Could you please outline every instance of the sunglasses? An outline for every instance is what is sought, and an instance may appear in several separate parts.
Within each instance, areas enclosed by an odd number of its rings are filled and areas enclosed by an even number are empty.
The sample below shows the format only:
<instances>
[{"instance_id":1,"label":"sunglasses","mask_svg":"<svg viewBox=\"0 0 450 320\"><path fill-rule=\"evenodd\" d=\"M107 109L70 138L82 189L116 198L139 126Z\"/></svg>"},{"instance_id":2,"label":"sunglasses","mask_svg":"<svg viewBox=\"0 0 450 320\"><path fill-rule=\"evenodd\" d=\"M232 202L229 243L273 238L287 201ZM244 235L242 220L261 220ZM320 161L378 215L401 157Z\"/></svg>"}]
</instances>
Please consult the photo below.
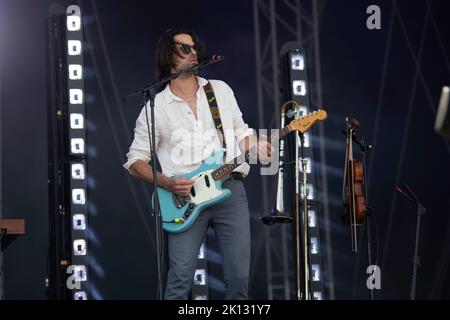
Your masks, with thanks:
<instances>
[{"instance_id":1,"label":"sunglasses","mask_svg":"<svg viewBox=\"0 0 450 320\"><path fill-rule=\"evenodd\" d=\"M190 54L193 48L194 51L195 49L195 52L198 52L197 47L196 45L191 46L191 45L186 44L178 42L175 42L175 44L179 45L181 50L184 54Z\"/></svg>"}]
</instances>

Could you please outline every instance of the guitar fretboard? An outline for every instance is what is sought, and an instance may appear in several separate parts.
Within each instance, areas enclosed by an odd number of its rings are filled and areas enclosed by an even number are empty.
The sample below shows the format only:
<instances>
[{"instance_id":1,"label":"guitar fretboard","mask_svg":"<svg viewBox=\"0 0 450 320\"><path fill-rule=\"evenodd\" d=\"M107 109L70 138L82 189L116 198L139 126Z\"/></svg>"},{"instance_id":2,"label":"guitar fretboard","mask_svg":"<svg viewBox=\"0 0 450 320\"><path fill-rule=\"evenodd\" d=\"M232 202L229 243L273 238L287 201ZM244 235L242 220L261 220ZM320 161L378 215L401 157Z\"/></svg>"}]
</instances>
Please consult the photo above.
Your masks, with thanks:
<instances>
[{"instance_id":1,"label":"guitar fretboard","mask_svg":"<svg viewBox=\"0 0 450 320\"><path fill-rule=\"evenodd\" d=\"M256 159L257 155L257 150L255 146L249 150L225 164L211 173L212 176L215 181L222 179L230 175L233 170L250 159ZM281 138L282 138L288 134L292 131L289 126L285 126L285 127L271 135L268 141L276 141Z\"/></svg>"}]
</instances>

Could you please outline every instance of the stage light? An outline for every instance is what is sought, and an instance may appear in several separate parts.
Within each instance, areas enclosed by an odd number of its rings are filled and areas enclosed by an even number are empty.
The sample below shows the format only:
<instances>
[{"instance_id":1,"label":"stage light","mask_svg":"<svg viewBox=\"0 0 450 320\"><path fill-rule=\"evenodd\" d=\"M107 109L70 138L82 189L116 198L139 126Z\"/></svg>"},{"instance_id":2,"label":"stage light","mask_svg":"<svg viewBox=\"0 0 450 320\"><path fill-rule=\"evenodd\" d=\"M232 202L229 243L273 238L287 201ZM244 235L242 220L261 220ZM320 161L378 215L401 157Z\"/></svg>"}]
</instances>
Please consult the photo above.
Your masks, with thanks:
<instances>
[{"instance_id":1,"label":"stage light","mask_svg":"<svg viewBox=\"0 0 450 320\"><path fill-rule=\"evenodd\" d=\"M297 96L306 96L307 92L306 87L306 82L302 80L294 80L293 83L293 94Z\"/></svg>"},{"instance_id":2,"label":"stage light","mask_svg":"<svg viewBox=\"0 0 450 320\"><path fill-rule=\"evenodd\" d=\"M66 8L66 20L67 30L70 31L79 31L81 28L81 10L79 6L75 5L71 5Z\"/></svg>"},{"instance_id":3,"label":"stage light","mask_svg":"<svg viewBox=\"0 0 450 320\"><path fill-rule=\"evenodd\" d=\"M71 115L70 113L70 119L71 129L84 129L84 116L81 114L76 113L72 113Z\"/></svg>"},{"instance_id":4,"label":"stage light","mask_svg":"<svg viewBox=\"0 0 450 320\"><path fill-rule=\"evenodd\" d=\"M87 293L84 291L78 291L74 293L73 298L75 300L87 300Z\"/></svg>"},{"instance_id":5,"label":"stage light","mask_svg":"<svg viewBox=\"0 0 450 320\"><path fill-rule=\"evenodd\" d=\"M303 135L304 138L303 145L305 148L309 148L311 146L310 139L310 134L307 132L306 131ZM295 133L298 134L300 140L300 134L299 132Z\"/></svg>"},{"instance_id":6,"label":"stage light","mask_svg":"<svg viewBox=\"0 0 450 320\"><path fill-rule=\"evenodd\" d=\"M74 138L72 139L71 140L71 150L72 154L84 154L85 152L85 148L84 139L78 138Z\"/></svg>"},{"instance_id":7,"label":"stage light","mask_svg":"<svg viewBox=\"0 0 450 320\"><path fill-rule=\"evenodd\" d=\"M86 255L86 241L83 239L77 239L73 241L73 249L74 255Z\"/></svg>"},{"instance_id":8,"label":"stage light","mask_svg":"<svg viewBox=\"0 0 450 320\"><path fill-rule=\"evenodd\" d=\"M315 237L311 237L310 240L310 250L311 254L313 254L314 255L319 253L318 246L318 239Z\"/></svg>"},{"instance_id":9,"label":"stage light","mask_svg":"<svg viewBox=\"0 0 450 320\"><path fill-rule=\"evenodd\" d=\"M313 274L312 279L314 282L321 281L321 278L320 265L316 264L313 264L311 267L312 271Z\"/></svg>"},{"instance_id":10,"label":"stage light","mask_svg":"<svg viewBox=\"0 0 450 320\"><path fill-rule=\"evenodd\" d=\"M84 214L74 214L72 220L73 231L74 230L86 230L86 219Z\"/></svg>"},{"instance_id":11,"label":"stage light","mask_svg":"<svg viewBox=\"0 0 450 320\"><path fill-rule=\"evenodd\" d=\"M208 268L208 264L206 258L208 253L207 251L206 238L201 244L197 257L196 269L194 275L193 280L193 284L191 290L191 298L195 300L207 300L209 291L207 277ZM214 255L214 251L212 254Z\"/></svg>"},{"instance_id":12,"label":"stage light","mask_svg":"<svg viewBox=\"0 0 450 320\"><path fill-rule=\"evenodd\" d=\"M48 29L50 33L48 39L48 50L51 96L51 100L56 102L49 104L48 110L50 119L49 124L49 162L51 166L59 169L49 172L49 185L54 190L49 190L49 213L52 223L50 230L52 247L49 259L50 265L55 265L55 261L68 260L76 269L73 274L81 281L87 281L87 268L89 264L88 238L89 234L87 198L89 189L87 166L87 134L86 130L87 120L85 103L87 96L84 80L87 72L84 66L84 55L86 44L83 40L83 19L79 6L73 5L63 7L59 5L50 6ZM48 294L50 299L68 299L85 300L89 298L89 294L87 290L88 284L83 282L81 287L73 289L66 285L67 274L61 268L54 270L50 267L49 274L50 282ZM54 211L64 209L65 214L54 218Z\"/></svg>"},{"instance_id":13,"label":"stage light","mask_svg":"<svg viewBox=\"0 0 450 320\"><path fill-rule=\"evenodd\" d=\"M66 23L68 32L69 31L79 31L81 28L81 14L80 9L77 5L72 5L68 7L66 11L67 17Z\"/></svg>"},{"instance_id":14,"label":"stage light","mask_svg":"<svg viewBox=\"0 0 450 320\"><path fill-rule=\"evenodd\" d=\"M73 204L84 205L86 204L86 200L85 191L84 189L73 189L72 192L72 200Z\"/></svg>"},{"instance_id":15,"label":"stage light","mask_svg":"<svg viewBox=\"0 0 450 320\"><path fill-rule=\"evenodd\" d=\"M293 53L291 57L291 64L292 70L304 70L305 68L305 66L304 55L300 53Z\"/></svg>"},{"instance_id":16,"label":"stage light","mask_svg":"<svg viewBox=\"0 0 450 320\"><path fill-rule=\"evenodd\" d=\"M323 296L322 292L316 291L313 294L313 299L316 300L323 300Z\"/></svg>"},{"instance_id":17,"label":"stage light","mask_svg":"<svg viewBox=\"0 0 450 320\"><path fill-rule=\"evenodd\" d=\"M83 70L81 65L75 64L70 64L69 67L69 79L72 80L81 80L83 76Z\"/></svg>"},{"instance_id":18,"label":"stage light","mask_svg":"<svg viewBox=\"0 0 450 320\"><path fill-rule=\"evenodd\" d=\"M305 106L300 106L299 109L299 116L302 117L307 115L308 113L308 108Z\"/></svg>"},{"instance_id":19,"label":"stage light","mask_svg":"<svg viewBox=\"0 0 450 320\"><path fill-rule=\"evenodd\" d=\"M304 147L308 148L308 146L309 148L311 144L310 143L310 134L306 132L307 133L302 134L304 135Z\"/></svg>"},{"instance_id":20,"label":"stage light","mask_svg":"<svg viewBox=\"0 0 450 320\"><path fill-rule=\"evenodd\" d=\"M316 211L314 210L308 210L308 224L310 228L315 228L317 226L317 222Z\"/></svg>"},{"instance_id":21,"label":"stage light","mask_svg":"<svg viewBox=\"0 0 450 320\"><path fill-rule=\"evenodd\" d=\"M194 285L206 285L206 270L204 269L197 269L195 270L194 279Z\"/></svg>"},{"instance_id":22,"label":"stage light","mask_svg":"<svg viewBox=\"0 0 450 320\"><path fill-rule=\"evenodd\" d=\"M311 158L305 158L306 162L306 173L310 174L311 172L312 163ZM299 158L299 166L300 172L304 173L303 172L303 164L301 160L301 158Z\"/></svg>"},{"instance_id":23,"label":"stage light","mask_svg":"<svg viewBox=\"0 0 450 320\"><path fill-rule=\"evenodd\" d=\"M87 270L85 265L75 265L74 264L73 269L74 280L82 282L87 280Z\"/></svg>"},{"instance_id":24,"label":"stage light","mask_svg":"<svg viewBox=\"0 0 450 320\"><path fill-rule=\"evenodd\" d=\"M69 95L70 103L73 104L83 104L83 91L80 89L70 89L69 91Z\"/></svg>"},{"instance_id":25,"label":"stage light","mask_svg":"<svg viewBox=\"0 0 450 320\"><path fill-rule=\"evenodd\" d=\"M204 243L202 243L199 251L198 258L199 259L205 259L206 255L206 248Z\"/></svg>"},{"instance_id":26,"label":"stage light","mask_svg":"<svg viewBox=\"0 0 450 320\"><path fill-rule=\"evenodd\" d=\"M82 50L82 46L81 41L77 40L69 40L67 41L68 47L68 53L70 56L74 56L81 55Z\"/></svg>"},{"instance_id":27,"label":"stage light","mask_svg":"<svg viewBox=\"0 0 450 320\"><path fill-rule=\"evenodd\" d=\"M68 31L76 31L80 30L81 26L81 21L79 16L68 16L67 19L67 27Z\"/></svg>"},{"instance_id":28,"label":"stage light","mask_svg":"<svg viewBox=\"0 0 450 320\"><path fill-rule=\"evenodd\" d=\"M310 200L314 200L314 189L312 184L307 184L306 190L307 194L307 199ZM304 192L304 187L305 186L301 185L301 196L303 196Z\"/></svg>"},{"instance_id":29,"label":"stage light","mask_svg":"<svg viewBox=\"0 0 450 320\"><path fill-rule=\"evenodd\" d=\"M84 165L79 163L75 163L74 165L73 163L71 167L72 179L77 180L83 180L85 177L85 172Z\"/></svg>"}]
</instances>

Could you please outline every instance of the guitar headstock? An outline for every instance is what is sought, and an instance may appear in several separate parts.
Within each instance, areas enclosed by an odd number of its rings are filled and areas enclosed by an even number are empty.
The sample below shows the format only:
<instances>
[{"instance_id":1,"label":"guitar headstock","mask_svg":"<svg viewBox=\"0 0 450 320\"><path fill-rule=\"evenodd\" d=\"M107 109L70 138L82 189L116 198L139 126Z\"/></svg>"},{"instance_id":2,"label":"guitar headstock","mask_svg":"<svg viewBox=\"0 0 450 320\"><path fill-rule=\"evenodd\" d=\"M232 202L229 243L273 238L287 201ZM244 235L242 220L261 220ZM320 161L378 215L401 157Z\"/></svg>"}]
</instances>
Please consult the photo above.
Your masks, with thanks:
<instances>
[{"instance_id":1,"label":"guitar headstock","mask_svg":"<svg viewBox=\"0 0 450 320\"><path fill-rule=\"evenodd\" d=\"M302 133L306 132L308 130L314 125L316 121L322 121L326 119L327 118L327 114L325 110L324 109L320 109L318 110L313 112L294 120L289 123L289 128L293 131L298 131Z\"/></svg>"}]
</instances>

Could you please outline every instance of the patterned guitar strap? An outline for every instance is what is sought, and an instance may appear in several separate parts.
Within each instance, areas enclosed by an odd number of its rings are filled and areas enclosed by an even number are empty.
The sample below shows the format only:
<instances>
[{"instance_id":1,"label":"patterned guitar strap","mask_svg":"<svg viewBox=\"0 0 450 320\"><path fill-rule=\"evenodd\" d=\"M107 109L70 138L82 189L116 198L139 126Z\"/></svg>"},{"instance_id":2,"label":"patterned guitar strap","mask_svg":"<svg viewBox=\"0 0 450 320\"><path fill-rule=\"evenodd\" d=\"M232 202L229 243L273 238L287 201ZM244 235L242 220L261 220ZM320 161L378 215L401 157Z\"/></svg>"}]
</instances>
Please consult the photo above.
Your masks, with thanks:
<instances>
[{"instance_id":1,"label":"patterned guitar strap","mask_svg":"<svg viewBox=\"0 0 450 320\"><path fill-rule=\"evenodd\" d=\"M219 140L220 140L223 146L224 154L224 158L225 160L226 148L226 144L225 137L222 124L219 110L214 92L210 82L209 82L203 87L206 95L214 123L219 136Z\"/></svg>"}]
</instances>

